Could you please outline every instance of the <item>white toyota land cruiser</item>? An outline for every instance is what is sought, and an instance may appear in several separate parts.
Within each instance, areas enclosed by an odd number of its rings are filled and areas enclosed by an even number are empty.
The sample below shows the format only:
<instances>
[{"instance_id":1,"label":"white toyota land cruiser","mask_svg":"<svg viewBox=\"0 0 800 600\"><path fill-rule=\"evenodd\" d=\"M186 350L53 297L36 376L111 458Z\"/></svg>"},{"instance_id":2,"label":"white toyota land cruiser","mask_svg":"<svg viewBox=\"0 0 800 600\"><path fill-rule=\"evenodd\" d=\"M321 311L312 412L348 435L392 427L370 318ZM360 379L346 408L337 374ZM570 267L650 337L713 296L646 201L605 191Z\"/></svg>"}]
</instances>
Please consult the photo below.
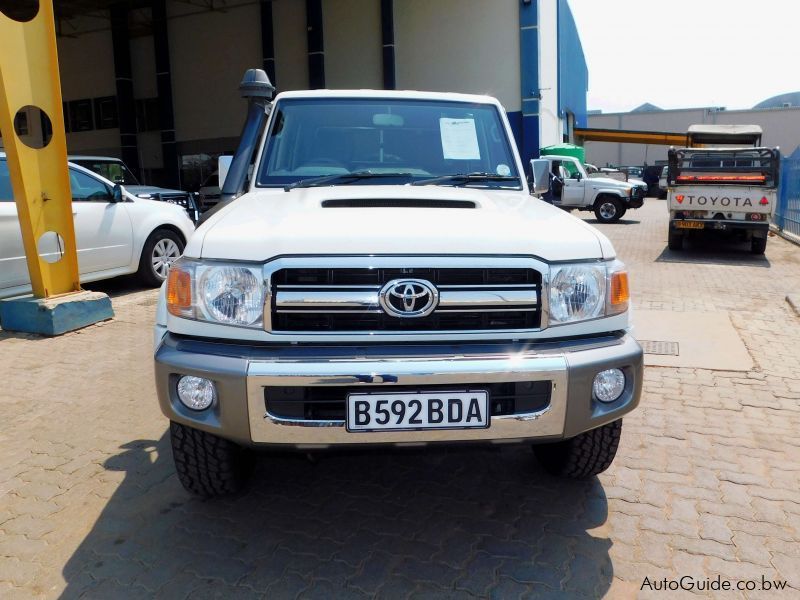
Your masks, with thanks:
<instances>
[{"instance_id":1,"label":"white toyota land cruiser","mask_svg":"<svg viewBox=\"0 0 800 600\"><path fill-rule=\"evenodd\" d=\"M272 447L323 448L340 445L414 445L444 442L528 442L549 472L572 477L588 477L609 468L619 444L622 417L638 405L642 382L642 349L629 334L628 278L608 239L589 225L531 195L504 110L494 98L456 94L380 91L310 91L282 93L271 103L271 86L262 71L250 70L241 88L250 105L239 149L224 180L222 206L195 232L161 292L156 324L155 374L161 409L169 419L174 461L182 484L193 493L206 496L234 492L245 482L252 464L252 450Z\"/></svg>"}]
</instances>

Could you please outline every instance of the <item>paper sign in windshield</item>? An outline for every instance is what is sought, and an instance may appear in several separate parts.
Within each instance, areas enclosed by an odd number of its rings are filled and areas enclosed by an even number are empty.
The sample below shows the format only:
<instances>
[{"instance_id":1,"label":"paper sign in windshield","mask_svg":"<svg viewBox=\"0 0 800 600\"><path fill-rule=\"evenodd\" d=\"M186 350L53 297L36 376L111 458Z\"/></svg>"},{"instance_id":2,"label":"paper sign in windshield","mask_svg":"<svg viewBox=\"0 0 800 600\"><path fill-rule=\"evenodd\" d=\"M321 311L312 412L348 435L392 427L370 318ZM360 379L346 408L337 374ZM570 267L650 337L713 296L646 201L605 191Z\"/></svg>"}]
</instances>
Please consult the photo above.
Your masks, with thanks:
<instances>
[{"instance_id":1,"label":"paper sign in windshield","mask_svg":"<svg viewBox=\"0 0 800 600\"><path fill-rule=\"evenodd\" d=\"M459 160L480 160L480 152L474 119L464 119L440 118L440 127L443 155L445 159Z\"/></svg>"}]
</instances>

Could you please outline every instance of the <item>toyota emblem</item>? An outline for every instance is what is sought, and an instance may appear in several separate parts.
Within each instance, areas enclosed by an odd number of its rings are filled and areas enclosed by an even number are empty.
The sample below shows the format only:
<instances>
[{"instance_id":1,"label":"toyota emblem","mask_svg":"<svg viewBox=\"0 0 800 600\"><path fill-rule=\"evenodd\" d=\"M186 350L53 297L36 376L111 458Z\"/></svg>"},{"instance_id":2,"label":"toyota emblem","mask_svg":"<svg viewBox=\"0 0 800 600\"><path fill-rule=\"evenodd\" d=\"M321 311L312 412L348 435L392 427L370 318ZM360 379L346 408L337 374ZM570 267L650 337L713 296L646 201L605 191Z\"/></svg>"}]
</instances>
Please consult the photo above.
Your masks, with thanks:
<instances>
[{"instance_id":1,"label":"toyota emblem","mask_svg":"<svg viewBox=\"0 0 800 600\"><path fill-rule=\"evenodd\" d=\"M379 294L379 300L382 307L387 314L397 317L409 318L424 317L432 313L438 304L439 298L438 290L428 281L417 279L395 279L384 285Z\"/></svg>"}]
</instances>

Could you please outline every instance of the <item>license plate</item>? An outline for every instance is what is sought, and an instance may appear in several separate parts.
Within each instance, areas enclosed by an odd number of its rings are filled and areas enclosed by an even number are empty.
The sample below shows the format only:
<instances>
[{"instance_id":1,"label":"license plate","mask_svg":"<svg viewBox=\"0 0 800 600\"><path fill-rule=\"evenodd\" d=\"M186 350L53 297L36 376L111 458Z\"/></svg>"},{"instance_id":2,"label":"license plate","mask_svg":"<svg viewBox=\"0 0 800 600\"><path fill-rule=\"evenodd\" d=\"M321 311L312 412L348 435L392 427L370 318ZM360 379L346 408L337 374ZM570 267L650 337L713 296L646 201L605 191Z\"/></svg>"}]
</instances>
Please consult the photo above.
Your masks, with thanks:
<instances>
[{"instance_id":1,"label":"license plate","mask_svg":"<svg viewBox=\"0 0 800 600\"><path fill-rule=\"evenodd\" d=\"M379 393L353 393L348 395L346 425L348 431L380 431L403 430L487 428L489 424L489 393L483 390L465 391L455 391Z\"/></svg>"},{"instance_id":2,"label":"license plate","mask_svg":"<svg viewBox=\"0 0 800 600\"><path fill-rule=\"evenodd\" d=\"M675 221L675 227L683 229L702 229L706 226L704 223L696 221Z\"/></svg>"}]
</instances>

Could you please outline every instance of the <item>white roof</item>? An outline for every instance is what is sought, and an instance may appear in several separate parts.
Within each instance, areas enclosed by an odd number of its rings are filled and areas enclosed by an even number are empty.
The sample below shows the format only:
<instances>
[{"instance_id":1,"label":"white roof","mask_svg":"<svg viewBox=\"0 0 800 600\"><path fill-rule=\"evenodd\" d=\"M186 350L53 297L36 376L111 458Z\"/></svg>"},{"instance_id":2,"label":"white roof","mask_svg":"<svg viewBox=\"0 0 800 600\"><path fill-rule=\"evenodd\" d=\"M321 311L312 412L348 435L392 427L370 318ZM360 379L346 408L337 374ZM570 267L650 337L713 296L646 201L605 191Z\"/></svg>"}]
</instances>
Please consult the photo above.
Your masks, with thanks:
<instances>
[{"instance_id":1,"label":"white roof","mask_svg":"<svg viewBox=\"0 0 800 600\"><path fill-rule=\"evenodd\" d=\"M688 134L712 134L735 135L762 135L764 130L758 125L722 124L697 124L689 126Z\"/></svg>"},{"instance_id":2,"label":"white roof","mask_svg":"<svg viewBox=\"0 0 800 600\"><path fill-rule=\"evenodd\" d=\"M450 101L470 103L479 103L500 105L499 101L493 96L444 92L436 92L405 90L371 90L367 89L351 90L340 90L319 89L315 90L300 90L281 92L276 96L276 100L294 98L320 98L324 97L335 98L373 98L427 100Z\"/></svg>"},{"instance_id":3,"label":"white roof","mask_svg":"<svg viewBox=\"0 0 800 600\"><path fill-rule=\"evenodd\" d=\"M114 157L105 156L85 155L69 155L67 160L94 160L113 161L122 162L120 158Z\"/></svg>"}]
</instances>

